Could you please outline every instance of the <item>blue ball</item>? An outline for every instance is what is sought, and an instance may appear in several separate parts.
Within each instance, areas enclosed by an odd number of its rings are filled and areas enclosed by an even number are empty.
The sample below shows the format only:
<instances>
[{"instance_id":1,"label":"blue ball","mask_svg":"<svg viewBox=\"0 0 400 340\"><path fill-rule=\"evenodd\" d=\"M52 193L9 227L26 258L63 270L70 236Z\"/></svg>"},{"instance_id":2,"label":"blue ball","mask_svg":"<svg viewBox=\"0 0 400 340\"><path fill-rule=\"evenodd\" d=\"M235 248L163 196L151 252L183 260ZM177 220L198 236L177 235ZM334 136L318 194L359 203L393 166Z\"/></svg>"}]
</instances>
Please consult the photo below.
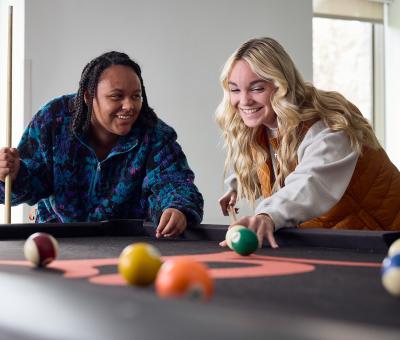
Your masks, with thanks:
<instances>
[{"instance_id":1,"label":"blue ball","mask_svg":"<svg viewBox=\"0 0 400 340\"><path fill-rule=\"evenodd\" d=\"M381 271L383 275L389 270L393 269L394 268L399 268L400 266L400 253L393 256L391 257L389 256L384 259L382 264Z\"/></svg>"},{"instance_id":2,"label":"blue ball","mask_svg":"<svg viewBox=\"0 0 400 340\"><path fill-rule=\"evenodd\" d=\"M388 256L383 261L381 269L382 277L382 283L386 290L391 294L395 296L400 296L400 252L392 257Z\"/></svg>"}]
</instances>

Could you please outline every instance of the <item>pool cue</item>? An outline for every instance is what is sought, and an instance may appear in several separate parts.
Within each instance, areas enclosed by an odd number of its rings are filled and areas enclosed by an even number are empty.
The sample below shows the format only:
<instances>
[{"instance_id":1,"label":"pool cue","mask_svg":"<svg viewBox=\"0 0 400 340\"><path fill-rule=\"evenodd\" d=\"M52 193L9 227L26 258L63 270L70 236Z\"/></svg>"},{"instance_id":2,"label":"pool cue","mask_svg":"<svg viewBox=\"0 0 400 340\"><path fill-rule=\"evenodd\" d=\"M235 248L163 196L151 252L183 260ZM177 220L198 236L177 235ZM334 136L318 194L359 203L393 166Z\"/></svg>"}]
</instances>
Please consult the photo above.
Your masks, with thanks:
<instances>
[{"instance_id":1,"label":"pool cue","mask_svg":"<svg viewBox=\"0 0 400 340\"><path fill-rule=\"evenodd\" d=\"M11 148L12 142L12 56L13 20L13 6L9 6L9 14L8 37L8 59L7 80L8 96L6 126L6 147ZM4 220L4 224L11 224L11 199L12 183L11 176L7 175L5 179L5 198L4 205L5 203Z\"/></svg>"},{"instance_id":2,"label":"pool cue","mask_svg":"<svg viewBox=\"0 0 400 340\"><path fill-rule=\"evenodd\" d=\"M227 212L228 210L228 215L229 215L232 221L232 223L235 223L237 221L237 217L235 209L235 207L229 206L228 205Z\"/></svg>"}]
</instances>

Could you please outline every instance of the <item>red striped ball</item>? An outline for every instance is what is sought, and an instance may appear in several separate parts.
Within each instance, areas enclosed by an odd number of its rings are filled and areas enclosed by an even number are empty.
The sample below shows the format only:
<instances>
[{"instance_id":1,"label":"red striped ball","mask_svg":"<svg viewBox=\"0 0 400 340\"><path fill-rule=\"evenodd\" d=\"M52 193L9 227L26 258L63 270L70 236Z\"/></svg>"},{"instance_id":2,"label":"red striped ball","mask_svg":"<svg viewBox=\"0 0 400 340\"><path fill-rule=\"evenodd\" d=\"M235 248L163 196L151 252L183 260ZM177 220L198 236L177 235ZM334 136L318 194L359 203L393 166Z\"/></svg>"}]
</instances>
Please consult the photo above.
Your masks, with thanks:
<instances>
[{"instance_id":1,"label":"red striped ball","mask_svg":"<svg viewBox=\"0 0 400 340\"><path fill-rule=\"evenodd\" d=\"M38 232L39 233L32 234L26 241L24 245L24 252L25 258L37 267L45 267L57 257L58 253L58 243L56 239L52 236L46 233Z\"/></svg>"}]
</instances>

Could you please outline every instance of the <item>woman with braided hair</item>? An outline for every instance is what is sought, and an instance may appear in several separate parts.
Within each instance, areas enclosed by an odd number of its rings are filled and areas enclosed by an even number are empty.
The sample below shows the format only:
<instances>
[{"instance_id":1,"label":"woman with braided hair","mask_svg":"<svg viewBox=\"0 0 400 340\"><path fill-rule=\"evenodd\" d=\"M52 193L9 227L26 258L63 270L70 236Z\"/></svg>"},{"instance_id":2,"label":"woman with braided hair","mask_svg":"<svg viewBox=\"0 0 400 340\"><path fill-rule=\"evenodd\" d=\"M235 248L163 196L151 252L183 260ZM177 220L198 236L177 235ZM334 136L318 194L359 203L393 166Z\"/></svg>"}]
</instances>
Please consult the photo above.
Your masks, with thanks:
<instances>
[{"instance_id":1,"label":"woman with braided hair","mask_svg":"<svg viewBox=\"0 0 400 340\"><path fill-rule=\"evenodd\" d=\"M148 103L140 67L124 53L108 52L92 60L83 70L77 93L56 98L41 108L27 127L17 149L3 148L0 152L0 199L4 202L4 178L9 173L13 181L12 204L19 204L25 202L31 205L38 203L36 222L60 222L97 221L124 218L151 218L157 227L156 236L174 237L183 232L188 224L200 223L203 213L203 198L194 184L194 175L187 163L186 157L176 140L177 136L174 130L158 118Z\"/></svg>"},{"instance_id":2,"label":"woman with braided hair","mask_svg":"<svg viewBox=\"0 0 400 340\"><path fill-rule=\"evenodd\" d=\"M260 246L265 236L272 247L278 247L273 232L281 228L297 226L301 228L313 227L347 229L400 230L400 173L392 163L379 143L370 125L355 106L338 93L319 90L311 84L304 82L290 57L278 42L270 38L248 40L228 59L222 72L221 79L224 95L216 113L218 123L223 132L227 153L225 173L232 168L234 174L227 179L228 190L219 201L223 213L227 215L229 209L234 208L237 199L244 198L254 205L256 200L260 199L255 209L255 215L243 217L235 222L251 229L257 233Z\"/></svg>"}]
</instances>

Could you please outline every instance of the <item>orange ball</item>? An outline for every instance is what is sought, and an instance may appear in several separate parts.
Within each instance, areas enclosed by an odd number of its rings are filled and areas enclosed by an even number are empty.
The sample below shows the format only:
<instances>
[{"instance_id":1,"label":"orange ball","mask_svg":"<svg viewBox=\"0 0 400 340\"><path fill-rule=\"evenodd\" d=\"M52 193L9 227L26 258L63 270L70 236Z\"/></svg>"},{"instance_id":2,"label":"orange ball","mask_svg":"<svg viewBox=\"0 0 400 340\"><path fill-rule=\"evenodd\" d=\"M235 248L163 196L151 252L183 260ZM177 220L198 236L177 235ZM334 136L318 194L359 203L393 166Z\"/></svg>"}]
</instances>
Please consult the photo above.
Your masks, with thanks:
<instances>
[{"instance_id":1,"label":"orange ball","mask_svg":"<svg viewBox=\"0 0 400 340\"><path fill-rule=\"evenodd\" d=\"M202 263L186 258L177 258L177 259L166 261L161 267L158 273L155 284L156 290L158 295L163 298L180 297L186 297L195 299L200 298L207 301L212 296L214 289L214 284L212 279L209 274L207 267Z\"/></svg>"}]
</instances>

